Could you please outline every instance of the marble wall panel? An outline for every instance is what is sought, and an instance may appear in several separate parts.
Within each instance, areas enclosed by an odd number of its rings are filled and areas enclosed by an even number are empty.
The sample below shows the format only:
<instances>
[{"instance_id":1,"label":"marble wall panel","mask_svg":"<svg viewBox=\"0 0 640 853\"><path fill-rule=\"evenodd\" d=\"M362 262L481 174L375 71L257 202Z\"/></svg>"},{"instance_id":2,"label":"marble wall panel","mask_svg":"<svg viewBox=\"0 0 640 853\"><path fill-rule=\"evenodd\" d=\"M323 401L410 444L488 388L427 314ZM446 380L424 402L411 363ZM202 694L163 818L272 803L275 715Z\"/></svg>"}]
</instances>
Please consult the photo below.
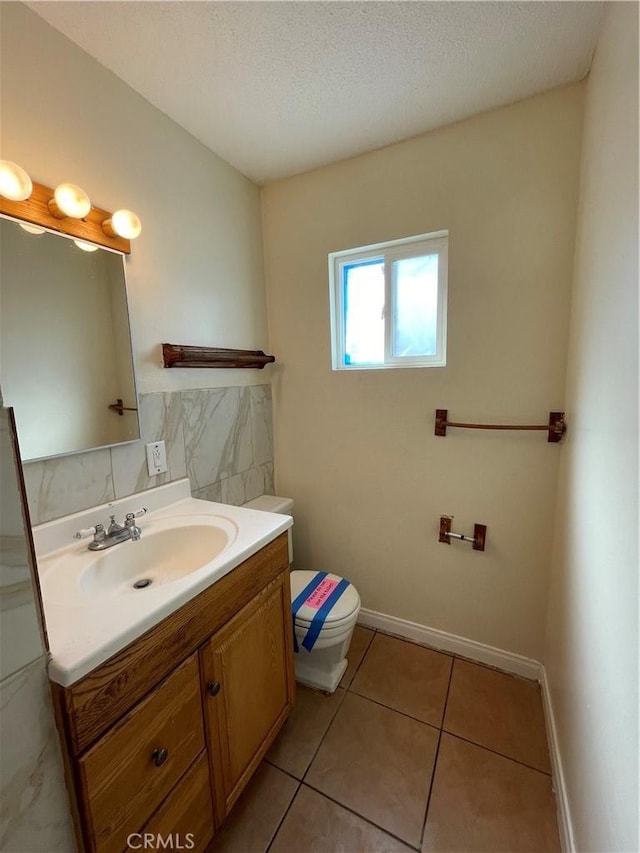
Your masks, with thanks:
<instances>
[{"instance_id":1,"label":"marble wall panel","mask_svg":"<svg viewBox=\"0 0 640 853\"><path fill-rule=\"evenodd\" d=\"M256 465L273 461L273 429L272 406L272 394L270 385L251 386L250 391L253 437L254 461Z\"/></svg>"},{"instance_id":2,"label":"marble wall panel","mask_svg":"<svg viewBox=\"0 0 640 853\"><path fill-rule=\"evenodd\" d=\"M194 496L238 505L263 493L273 493L273 443L271 389L269 385L143 394L139 399L142 440L104 450L92 451L24 465L32 523L36 524L132 494L188 476ZM154 477L148 477L145 444L160 440L166 443L168 472Z\"/></svg>"},{"instance_id":3,"label":"marble wall panel","mask_svg":"<svg viewBox=\"0 0 640 853\"><path fill-rule=\"evenodd\" d=\"M253 466L254 461L251 422L251 407L249 387L212 389L182 392L183 422L187 471L193 489L197 489L242 472Z\"/></svg>"},{"instance_id":4,"label":"marble wall panel","mask_svg":"<svg viewBox=\"0 0 640 853\"><path fill-rule=\"evenodd\" d=\"M132 443L111 448L114 487L116 498L127 496L186 476L186 463L182 419L181 397L179 393L160 392L141 395L139 403L142 440ZM168 469L166 473L150 477L148 473L145 443L165 440Z\"/></svg>"},{"instance_id":5,"label":"marble wall panel","mask_svg":"<svg viewBox=\"0 0 640 853\"><path fill-rule=\"evenodd\" d=\"M70 853L76 849L62 766L61 752L55 726L46 671L46 658L41 658L0 683L0 712L3 720L0 729L0 849L12 853Z\"/></svg>"},{"instance_id":6,"label":"marble wall panel","mask_svg":"<svg viewBox=\"0 0 640 853\"><path fill-rule=\"evenodd\" d=\"M95 451L33 462L25 463L23 467L32 524L37 524L115 499L110 449L104 449Z\"/></svg>"}]
</instances>

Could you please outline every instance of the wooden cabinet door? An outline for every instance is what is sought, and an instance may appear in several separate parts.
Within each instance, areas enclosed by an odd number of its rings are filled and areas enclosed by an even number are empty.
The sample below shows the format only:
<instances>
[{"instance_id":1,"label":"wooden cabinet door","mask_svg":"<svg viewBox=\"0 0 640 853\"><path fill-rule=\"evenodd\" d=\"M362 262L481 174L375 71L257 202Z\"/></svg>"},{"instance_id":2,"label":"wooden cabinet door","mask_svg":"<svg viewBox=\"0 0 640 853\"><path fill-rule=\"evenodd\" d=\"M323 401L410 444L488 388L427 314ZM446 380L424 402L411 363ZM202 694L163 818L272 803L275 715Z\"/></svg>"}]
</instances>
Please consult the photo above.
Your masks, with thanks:
<instances>
[{"instance_id":1,"label":"wooden cabinet door","mask_svg":"<svg viewBox=\"0 0 640 853\"><path fill-rule=\"evenodd\" d=\"M267 586L200 649L201 673L212 775L214 779L217 819L219 824L225 818L285 721L293 705L295 688L294 683L289 577L286 570Z\"/></svg>"}]
</instances>

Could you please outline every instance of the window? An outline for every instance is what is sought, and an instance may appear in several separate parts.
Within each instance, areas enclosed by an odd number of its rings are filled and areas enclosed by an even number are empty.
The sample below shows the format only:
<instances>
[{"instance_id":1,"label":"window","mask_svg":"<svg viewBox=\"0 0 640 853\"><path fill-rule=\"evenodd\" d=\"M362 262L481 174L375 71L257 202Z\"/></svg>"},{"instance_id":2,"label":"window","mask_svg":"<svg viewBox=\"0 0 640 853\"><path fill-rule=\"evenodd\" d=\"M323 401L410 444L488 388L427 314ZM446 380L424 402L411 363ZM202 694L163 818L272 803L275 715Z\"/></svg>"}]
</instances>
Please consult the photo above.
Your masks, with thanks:
<instances>
[{"instance_id":1,"label":"window","mask_svg":"<svg viewBox=\"0 0 640 853\"><path fill-rule=\"evenodd\" d=\"M446 365L447 252L448 231L434 233L329 254L331 302L332 365L334 370L441 366Z\"/></svg>"}]
</instances>

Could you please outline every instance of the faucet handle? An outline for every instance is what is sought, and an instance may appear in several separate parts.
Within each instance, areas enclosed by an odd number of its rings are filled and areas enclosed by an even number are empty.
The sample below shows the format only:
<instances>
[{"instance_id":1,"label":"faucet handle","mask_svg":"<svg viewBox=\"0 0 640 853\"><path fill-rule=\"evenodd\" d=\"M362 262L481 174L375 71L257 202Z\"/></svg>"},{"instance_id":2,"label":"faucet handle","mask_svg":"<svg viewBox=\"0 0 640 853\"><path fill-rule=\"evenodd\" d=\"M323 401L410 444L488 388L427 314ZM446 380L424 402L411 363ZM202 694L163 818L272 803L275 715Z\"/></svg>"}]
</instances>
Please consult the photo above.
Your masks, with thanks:
<instances>
[{"instance_id":1,"label":"faucet handle","mask_svg":"<svg viewBox=\"0 0 640 853\"><path fill-rule=\"evenodd\" d=\"M106 537L103 524L96 524L95 526L78 530L73 534L73 538L78 539L83 539L93 535L95 543L103 541Z\"/></svg>"},{"instance_id":2,"label":"faucet handle","mask_svg":"<svg viewBox=\"0 0 640 853\"><path fill-rule=\"evenodd\" d=\"M88 528L83 528L77 531L73 534L73 538L79 540L87 538L93 535L97 532L97 526L93 526Z\"/></svg>"},{"instance_id":3,"label":"faucet handle","mask_svg":"<svg viewBox=\"0 0 640 853\"><path fill-rule=\"evenodd\" d=\"M136 513L127 513L125 520L125 528L130 531L130 537L132 541L136 541L140 539L142 532L135 522L136 517L140 517L146 513L148 509L144 508Z\"/></svg>"},{"instance_id":4,"label":"faucet handle","mask_svg":"<svg viewBox=\"0 0 640 853\"><path fill-rule=\"evenodd\" d=\"M138 511L134 513L127 513L125 518L129 519L141 517L145 515L148 511L148 509L144 507Z\"/></svg>"},{"instance_id":5,"label":"faucet handle","mask_svg":"<svg viewBox=\"0 0 640 853\"><path fill-rule=\"evenodd\" d=\"M145 507L143 507L137 511L139 512L128 512L125 517L124 522L124 526L130 529L134 528L137 530L141 529L136 526L136 518L140 518L141 515L146 515L149 510Z\"/></svg>"}]
</instances>

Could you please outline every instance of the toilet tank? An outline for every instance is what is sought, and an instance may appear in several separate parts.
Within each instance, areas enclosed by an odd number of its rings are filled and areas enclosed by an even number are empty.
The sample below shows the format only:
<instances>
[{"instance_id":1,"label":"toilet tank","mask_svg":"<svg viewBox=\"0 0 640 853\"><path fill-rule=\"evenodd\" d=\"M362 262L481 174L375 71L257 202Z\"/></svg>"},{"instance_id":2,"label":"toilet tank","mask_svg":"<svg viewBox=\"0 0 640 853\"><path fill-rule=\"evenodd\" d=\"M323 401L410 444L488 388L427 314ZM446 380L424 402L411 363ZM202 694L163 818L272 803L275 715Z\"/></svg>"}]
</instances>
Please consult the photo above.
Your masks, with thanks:
<instances>
[{"instance_id":1,"label":"toilet tank","mask_svg":"<svg viewBox=\"0 0 640 853\"><path fill-rule=\"evenodd\" d=\"M246 508L287 515L292 515L293 507L293 501L291 498L269 495L262 495L244 504ZM292 528L288 528L288 537L289 561L292 564L293 556L292 533Z\"/></svg>"}]
</instances>

